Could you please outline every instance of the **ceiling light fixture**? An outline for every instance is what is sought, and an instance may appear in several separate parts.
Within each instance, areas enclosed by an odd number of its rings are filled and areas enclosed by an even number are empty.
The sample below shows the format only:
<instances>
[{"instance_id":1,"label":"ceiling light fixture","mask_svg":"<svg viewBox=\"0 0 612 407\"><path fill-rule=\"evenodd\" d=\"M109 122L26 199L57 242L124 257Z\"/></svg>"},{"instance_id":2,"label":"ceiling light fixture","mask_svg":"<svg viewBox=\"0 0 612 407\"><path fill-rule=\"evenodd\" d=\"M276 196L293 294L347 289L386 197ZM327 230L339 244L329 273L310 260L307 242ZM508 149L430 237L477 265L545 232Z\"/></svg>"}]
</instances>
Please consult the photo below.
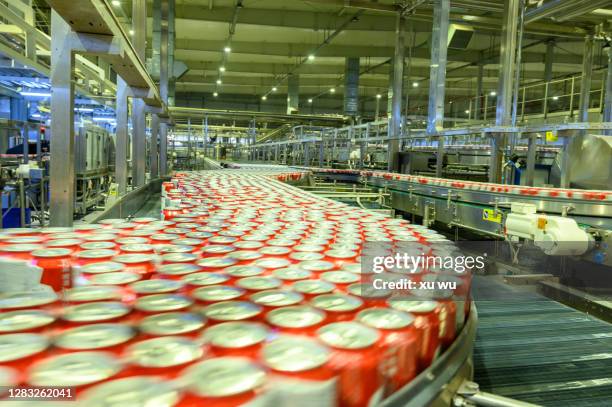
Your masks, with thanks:
<instances>
[{"instance_id":1,"label":"ceiling light fixture","mask_svg":"<svg viewBox=\"0 0 612 407\"><path fill-rule=\"evenodd\" d=\"M491 91L489 94L490 96L495 97L497 95L496 91Z\"/></svg>"},{"instance_id":2,"label":"ceiling light fixture","mask_svg":"<svg viewBox=\"0 0 612 407\"><path fill-rule=\"evenodd\" d=\"M377 99L381 99L382 97L382 95L381 94L377 94L376 97Z\"/></svg>"},{"instance_id":3,"label":"ceiling light fixture","mask_svg":"<svg viewBox=\"0 0 612 407\"><path fill-rule=\"evenodd\" d=\"M222 66L219 68L220 72L225 72L226 70L227 69L223 66Z\"/></svg>"},{"instance_id":4,"label":"ceiling light fixture","mask_svg":"<svg viewBox=\"0 0 612 407\"><path fill-rule=\"evenodd\" d=\"M222 83L221 79L219 79L215 82L219 85L223 84Z\"/></svg>"},{"instance_id":5,"label":"ceiling light fixture","mask_svg":"<svg viewBox=\"0 0 612 407\"><path fill-rule=\"evenodd\" d=\"M226 53L230 53L231 52L231 48L228 46L227 45L224 49L225 54Z\"/></svg>"},{"instance_id":6,"label":"ceiling light fixture","mask_svg":"<svg viewBox=\"0 0 612 407\"><path fill-rule=\"evenodd\" d=\"M267 96L265 95L263 96L262 97L261 99L264 101L267 100Z\"/></svg>"},{"instance_id":7,"label":"ceiling light fixture","mask_svg":"<svg viewBox=\"0 0 612 407\"><path fill-rule=\"evenodd\" d=\"M307 58L309 61L313 61L315 59L315 55L311 54L310 55L309 54Z\"/></svg>"},{"instance_id":8,"label":"ceiling light fixture","mask_svg":"<svg viewBox=\"0 0 612 407\"><path fill-rule=\"evenodd\" d=\"M113 6L117 7L121 6L121 2L117 0L113 0L112 3Z\"/></svg>"},{"instance_id":9,"label":"ceiling light fixture","mask_svg":"<svg viewBox=\"0 0 612 407\"><path fill-rule=\"evenodd\" d=\"M419 87L419 83L417 82L413 82L412 84L413 88L415 88Z\"/></svg>"},{"instance_id":10,"label":"ceiling light fixture","mask_svg":"<svg viewBox=\"0 0 612 407\"><path fill-rule=\"evenodd\" d=\"M335 93L336 89L335 91L335 88L331 88L330 91L330 93Z\"/></svg>"},{"instance_id":11,"label":"ceiling light fixture","mask_svg":"<svg viewBox=\"0 0 612 407\"><path fill-rule=\"evenodd\" d=\"M218 92L214 92L213 95L214 97L218 97L219 93L218 95Z\"/></svg>"},{"instance_id":12,"label":"ceiling light fixture","mask_svg":"<svg viewBox=\"0 0 612 407\"><path fill-rule=\"evenodd\" d=\"M272 90L274 92L276 92L278 90L277 87L273 87Z\"/></svg>"}]
</instances>

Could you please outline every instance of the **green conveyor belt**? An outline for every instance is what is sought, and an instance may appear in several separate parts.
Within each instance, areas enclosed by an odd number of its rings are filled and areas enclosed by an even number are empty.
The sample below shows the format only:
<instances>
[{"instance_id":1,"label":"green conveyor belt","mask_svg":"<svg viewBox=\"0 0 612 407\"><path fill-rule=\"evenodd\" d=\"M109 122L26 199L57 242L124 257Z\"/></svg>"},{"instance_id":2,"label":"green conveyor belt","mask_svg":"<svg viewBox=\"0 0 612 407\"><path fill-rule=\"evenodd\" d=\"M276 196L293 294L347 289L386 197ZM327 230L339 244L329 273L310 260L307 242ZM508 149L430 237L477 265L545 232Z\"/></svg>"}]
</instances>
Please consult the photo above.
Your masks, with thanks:
<instances>
[{"instance_id":1,"label":"green conveyor belt","mask_svg":"<svg viewBox=\"0 0 612 407\"><path fill-rule=\"evenodd\" d=\"M474 281L473 294L479 314L478 332L474 350L475 380L482 390L528 402L553 407L612 406L612 325L539 295L511 287L488 277L476 277Z\"/></svg>"}]
</instances>

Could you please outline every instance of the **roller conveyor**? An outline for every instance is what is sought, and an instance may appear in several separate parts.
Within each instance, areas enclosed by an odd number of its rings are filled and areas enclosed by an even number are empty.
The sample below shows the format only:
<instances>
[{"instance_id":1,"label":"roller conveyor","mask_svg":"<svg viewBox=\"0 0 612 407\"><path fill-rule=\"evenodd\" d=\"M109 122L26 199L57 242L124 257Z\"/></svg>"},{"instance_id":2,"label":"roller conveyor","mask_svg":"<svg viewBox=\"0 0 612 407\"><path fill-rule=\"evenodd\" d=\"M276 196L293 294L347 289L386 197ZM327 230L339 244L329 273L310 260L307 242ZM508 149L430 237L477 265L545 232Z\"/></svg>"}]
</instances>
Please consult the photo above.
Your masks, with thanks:
<instances>
[{"instance_id":1,"label":"roller conveyor","mask_svg":"<svg viewBox=\"0 0 612 407\"><path fill-rule=\"evenodd\" d=\"M474 381L485 391L544 406L609 406L612 399L612 325L534 293L518 290L487 277L479 277L474 280L473 293L479 315L479 323L473 358L475 369Z\"/></svg>"}]
</instances>

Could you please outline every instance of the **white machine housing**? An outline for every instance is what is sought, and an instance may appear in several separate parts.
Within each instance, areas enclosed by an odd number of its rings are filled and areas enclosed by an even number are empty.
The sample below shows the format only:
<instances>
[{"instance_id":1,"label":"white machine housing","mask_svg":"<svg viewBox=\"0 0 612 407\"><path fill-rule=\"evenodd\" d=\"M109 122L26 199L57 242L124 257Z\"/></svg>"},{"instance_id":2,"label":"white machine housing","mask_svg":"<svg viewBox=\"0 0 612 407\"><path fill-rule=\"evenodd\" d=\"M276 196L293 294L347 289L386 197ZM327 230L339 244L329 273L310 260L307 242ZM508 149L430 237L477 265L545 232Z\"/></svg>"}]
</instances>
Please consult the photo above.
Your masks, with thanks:
<instances>
[{"instance_id":1,"label":"white machine housing","mask_svg":"<svg viewBox=\"0 0 612 407\"><path fill-rule=\"evenodd\" d=\"M512 203L511 208L511 213L507 215L505 225L505 233L509 240L517 241L521 238L533 241L535 245L548 255L581 255L585 253L592 247L593 237L577 225L575 220L567 217L546 215L536 213L536 206L532 204L520 203Z\"/></svg>"}]
</instances>

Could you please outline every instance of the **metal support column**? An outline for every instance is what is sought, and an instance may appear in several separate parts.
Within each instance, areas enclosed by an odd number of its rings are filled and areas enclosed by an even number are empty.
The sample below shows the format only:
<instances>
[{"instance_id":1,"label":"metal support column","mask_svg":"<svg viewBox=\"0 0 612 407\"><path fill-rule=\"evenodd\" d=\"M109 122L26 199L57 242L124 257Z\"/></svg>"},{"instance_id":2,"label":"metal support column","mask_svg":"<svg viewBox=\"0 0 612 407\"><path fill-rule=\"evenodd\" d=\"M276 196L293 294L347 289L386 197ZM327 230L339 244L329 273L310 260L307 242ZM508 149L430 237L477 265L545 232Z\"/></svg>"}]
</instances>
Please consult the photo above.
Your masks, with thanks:
<instances>
[{"instance_id":1,"label":"metal support column","mask_svg":"<svg viewBox=\"0 0 612 407\"><path fill-rule=\"evenodd\" d=\"M476 97L473 109L474 111L472 116L473 116L475 120L482 120L483 115L481 111L482 105L481 107L481 102L483 95L483 88L484 70L484 66L481 62L478 65L477 81L476 88Z\"/></svg>"},{"instance_id":2,"label":"metal support column","mask_svg":"<svg viewBox=\"0 0 612 407\"><path fill-rule=\"evenodd\" d=\"M527 186L533 186L535 178L535 169L537 150L537 133L533 133L529 135L528 146L527 162L526 167L526 175L525 180Z\"/></svg>"},{"instance_id":3,"label":"metal support column","mask_svg":"<svg viewBox=\"0 0 612 407\"><path fill-rule=\"evenodd\" d=\"M174 60L176 35L175 34L175 0L167 0L167 52L168 74L168 97L167 102L168 106L175 106L175 82L176 80L174 72Z\"/></svg>"},{"instance_id":4,"label":"metal support column","mask_svg":"<svg viewBox=\"0 0 612 407\"><path fill-rule=\"evenodd\" d=\"M402 110L403 88L404 54L405 50L405 18L403 14L398 13L396 19L396 33L395 51L393 61L393 88L391 116L390 125L388 131L388 171L397 171L399 166L399 139L401 128L401 118Z\"/></svg>"},{"instance_id":5,"label":"metal support column","mask_svg":"<svg viewBox=\"0 0 612 407\"><path fill-rule=\"evenodd\" d=\"M549 39L546 44L546 48L544 74L544 82L548 82L552 81L553 76L553 72L554 54L556 44L554 39Z\"/></svg>"},{"instance_id":6,"label":"metal support column","mask_svg":"<svg viewBox=\"0 0 612 407\"><path fill-rule=\"evenodd\" d=\"M582 70L582 77L580 90L579 107L579 115L578 117L580 122L587 122L590 104L590 94L592 78L593 54L594 38L592 35L588 35L585 39Z\"/></svg>"},{"instance_id":7,"label":"metal support column","mask_svg":"<svg viewBox=\"0 0 612 407\"><path fill-rule=\"evenodd\" d=\"M514 70L518 68L515 67L517 35L519 20L519 12L521 0L506 0L503 20L502 35L500 49L500 72L498 89L497 94L496 117L496 126L509 126L512 121L512 103ZM502 133L493 136L491 142L491 154L489 172L489 181L496 183L501 182L502 174L502 168L507 142L507 134Z\"/></svg>"},{"instance_id":8,"label":"metal support column","mask_svg":"<svg viewBox=\"0 0 612 407\"><path fill-rule=\"evenodd\" d=\"M359 115L359 81L360 59L356 57L345 58L345 72L344 79L345 77L344 96L344 115L354 118Z\"/></svg>"},{"instance_id":9,"label":"metal support column","mask_svg":"<svg viewBox=\"0 0 612 407\"><path fill-rule=\"evenodd\" d=\"M127 192L128 180L128 147L129 143L128 124L128 101L129 88L123 79L118 76L117 79L116 104L115 109L117 125L116 124L115 145L115 181L118 185L118 195L123 195Z\"/></svg>"},{"instance_id":10,"label":"metal support column","mask_svg":"<svg viewBox=\"0 0 612 407\"><path fill-rule=\"evenodd\" d=\"M52 10L51 15L51 84L52 88L51 105L51 132L50 193L50 226L72 227L75 201L75 188L76 178L75 174L74 125L74 83L72 79L75 58L70 41L71 28L58 13Z\"/></svg>"},{"instance_id":11,"label":"metal support column","mask_svg":"<svg viewBox=\"0 0 612 407\"><path fill-rule=\"evenodd\" d=\"M142 99L134 98L132 104L132 141L131 145L132 153L132 184L134 188L144 185L145 181L146 161L146 119L145 104ZM133 46L137 54L142 61L145 61L146 41L146 23L147 17L145 0L132 0L132 31L133 29L132 42Z\"/></svg>"},{"instance_id":12,"label":"metal support column","mask_svg":"<svg viewBox=\"0 0 612 407\"><path fill-rule=\"evenodd\" d=\"M445 91L448 39L449 18L450 10L450 0L436 0L434 6L434 12L432 32L432 39L430 69L430 81L428 114L427 133L430 135L437 135L444 129L444 113ZM441 178L444 155L444 138L440 135L438 138L438 142L436 166L436 176Z\"/></svg>"},{"instance_id":13,"label":"metal support column","mask_svg":"<svg viewBox=\"0 0 612 407\"><path fill-rule=\"evenodd\" d=\"M603 122L612 122L612 48L608 48L608 67L606 83L605 92L605 96L603 114ZM612 135L612 131L608 130L607 129L606 134L608 135Z\"/></svg>"},{"instance_id":14,"label":"metal support column","mask_svg":"<svg viewBox=\"0 0 612 407\"><path fill-rule=\"evenodd\" d=\"M150 179L158 178L159 174L159 160L158 156L159 142L159 133L160 127L159 116L156 114L152 114L151 119L151 135L149 152L150 170Z\"/></svg>"},{"instance_id":15,"label":"metal support column","mask_svg":"<svg viewBox=\"0 0 612 407\"><path fill-rule=\"evenodd\" d=\"M287 108L287 114L295 114L299 112L299 74L289 74L287 81L288 85Z\"/></svg>"},{"instance_id":16,"label":"metal support column","mask_svg":"<svg viewBox=\"0 0 612 407\"><path fill-rule=\"evenodd\" d=\"M163 103L168 103L168 44L168 1L161 1L161 22L160 45L159 84L160 96ZM162 177L167 175L168 171L167 157L168 123L164 121L160 123L159 132L159 173Z\"/></svg>"}]
</instances>

